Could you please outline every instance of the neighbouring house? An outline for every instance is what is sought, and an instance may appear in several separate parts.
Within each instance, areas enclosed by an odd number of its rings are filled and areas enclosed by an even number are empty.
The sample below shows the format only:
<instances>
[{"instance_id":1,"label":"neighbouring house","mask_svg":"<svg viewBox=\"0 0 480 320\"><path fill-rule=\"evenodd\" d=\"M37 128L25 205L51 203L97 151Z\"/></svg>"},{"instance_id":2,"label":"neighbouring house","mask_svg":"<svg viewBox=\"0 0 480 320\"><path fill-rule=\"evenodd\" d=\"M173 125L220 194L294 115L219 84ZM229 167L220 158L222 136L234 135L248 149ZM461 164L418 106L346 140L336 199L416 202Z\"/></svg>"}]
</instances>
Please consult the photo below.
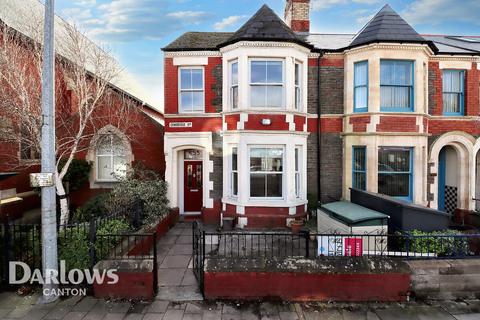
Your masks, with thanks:
<instances>
[{"instance_id":1,"label":"neighbouring house","mask_svg":"<svg viewBox=\"0 0 480 320\"><path fill-rule=\"evenodd\" d=\"M356 34L327 34L310 32L309 0L287 0L285 8L285 20L281 19L265 4L237 32L186 32L164 48L165 82L165 137L166 179L170 185L169 198L183 215L191 215L209 222L219 221L221 216L236 217L238 225L252 228L285 226L291 219L304 217L309 201L325 203L350 198L350 187L395 197L414 204L450 212L458 209L475 210L475 197L480 199L480 86L480 36L454 35L420 35L387 4Z\"/></svg>"},{"instance_id":2,"label":"neighbouring house","mask_svg":"<svg viewBox=\"0 0 480 320\"><path fill-rule=\"evenodd\" d=\"M70 208L77 208L94 196L112 188L120 176L125 175L128 168L138 164L157 173L164 177L165 161L163 146L163 114L155 108L150 96L144 92L126 72L122 71L110 85L108 96L98 110L100 115L95 117L94 123L88 123L87 138L74 158L89 161L92 165L88 181L82 186L69 194ZM10 141L0 142L0 187L0 197L2 201L0 219L8 215L9 219L17 218L24 212L39 207L41 197L29 186L29 173L40 171L39 153L23 145L13 137ZM37 40L35 36L29 33L30 28L25 27L34 20L34 16L43 17L44 7L41 2L34 0L17 1L13 0L6 0L0 2L0 40L5 36L4 32L14 32L16 39L22 39L23 49L27 51L34 47L32 43ZM61 72L57 72L56 88L56 119L77 119L74 101L78 98L69 87L68 81ZM66 22L57 16L55 22L57 45L57 71L62 69L58 67L68 56L59 44L65 37L61 32L66 32ZM19 126L14 120L3 117L0 109L0 127ZM125 119L115 119L107 116L128 105L129 111L124 113ZM57 130L57 140L62 138L62 130L68 129L69 123ZM83 40L94 46L93 42L85 38ZM14 129L12 135L19 134ZM127 125L119 126L120 122ZM4 43L0 41L0 47Z\"/></svg>"}]
</instances>

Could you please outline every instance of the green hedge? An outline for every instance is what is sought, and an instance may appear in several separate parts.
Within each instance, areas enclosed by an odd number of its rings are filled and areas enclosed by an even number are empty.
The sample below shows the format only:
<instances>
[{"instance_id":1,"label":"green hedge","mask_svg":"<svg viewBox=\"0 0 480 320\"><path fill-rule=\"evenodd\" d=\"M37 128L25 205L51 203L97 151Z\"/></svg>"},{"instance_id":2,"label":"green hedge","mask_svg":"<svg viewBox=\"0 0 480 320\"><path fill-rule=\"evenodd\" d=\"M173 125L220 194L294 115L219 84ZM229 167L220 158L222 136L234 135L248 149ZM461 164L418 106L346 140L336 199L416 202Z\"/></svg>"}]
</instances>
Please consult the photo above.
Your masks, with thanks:
<instances>
[{"instance_id":1,"label":"green hedge","mask_svg":"<svg viewBox=\"0 0 480 320\"><path fill-rule=\"evenodd\" d=\"M426 232L418 230L414 230L404 235L405 237L403 245L403 249L406 251L418 253L437 253L438 256L446 256L467 254L469 251L469 241L467 237L457 237L465 235L459 231L453 230L445 230L429 232Z\"/></svg>"}]
</instances>

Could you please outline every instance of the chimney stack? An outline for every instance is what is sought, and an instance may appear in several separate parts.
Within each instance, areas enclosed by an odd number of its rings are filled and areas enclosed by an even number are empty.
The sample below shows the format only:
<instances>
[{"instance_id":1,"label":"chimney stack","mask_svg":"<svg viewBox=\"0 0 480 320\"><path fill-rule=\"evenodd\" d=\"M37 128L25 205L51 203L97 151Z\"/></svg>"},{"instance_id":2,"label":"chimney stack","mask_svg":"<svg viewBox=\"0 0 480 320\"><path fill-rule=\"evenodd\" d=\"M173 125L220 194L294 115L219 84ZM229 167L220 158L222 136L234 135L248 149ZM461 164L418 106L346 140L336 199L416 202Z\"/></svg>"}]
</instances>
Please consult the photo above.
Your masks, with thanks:
<instances>
[{"instance_id":1,"label":"chimney stack","mask_svg":"<svg viewBox=\"0 0 480 320\"><path fill-rule=\"evenodd\" d=\"M310 10L310 0L286 0L286 3L284 15L285 21L290 28L295 32L310 32L310 20L309 16Z\"/></svg>"}]
</instances>

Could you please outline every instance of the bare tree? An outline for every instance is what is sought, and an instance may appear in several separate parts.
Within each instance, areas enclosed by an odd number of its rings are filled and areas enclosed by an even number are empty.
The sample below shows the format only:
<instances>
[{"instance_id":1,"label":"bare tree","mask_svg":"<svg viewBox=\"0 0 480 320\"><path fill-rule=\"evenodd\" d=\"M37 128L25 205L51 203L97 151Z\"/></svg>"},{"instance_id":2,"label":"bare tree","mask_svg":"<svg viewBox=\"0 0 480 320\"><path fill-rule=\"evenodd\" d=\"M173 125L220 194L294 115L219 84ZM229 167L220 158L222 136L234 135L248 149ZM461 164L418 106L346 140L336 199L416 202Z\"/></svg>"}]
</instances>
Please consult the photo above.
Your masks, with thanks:
<instances>
[{"instance_id":1,"label":"bare tree","mask_svg":"<svg viewBox=\"0 0 480 320\"><path fill-rule=\"evenodd\" d=\"M63 180L72 162L77 154L89 148L91 140L100 127L110 124L123 131L130 140L134 138L128 134L138 121L131 121L138 112L137 106L130 97L118 90L113 84L120 76L122 72L115 60L103 49L92 43L75 25L63 23L57 35L56 98L57 170L55 183L61 209L60 224L67 224L69 215L69 209ZM1 25L0 60L0 123L2 118L7 125L0 125L0 141L19 144L19 153L40 154L41 110L41 90L40 85L42 56L41 51L41 37L36 38L34 34L41 33L41 21L31 18L31 23L23 28L29 30L27 37L6 25ZM28 161L19 162L19 154L10 154L11 166L20 166L31 165Z\"/></svg>"}]
</instances>

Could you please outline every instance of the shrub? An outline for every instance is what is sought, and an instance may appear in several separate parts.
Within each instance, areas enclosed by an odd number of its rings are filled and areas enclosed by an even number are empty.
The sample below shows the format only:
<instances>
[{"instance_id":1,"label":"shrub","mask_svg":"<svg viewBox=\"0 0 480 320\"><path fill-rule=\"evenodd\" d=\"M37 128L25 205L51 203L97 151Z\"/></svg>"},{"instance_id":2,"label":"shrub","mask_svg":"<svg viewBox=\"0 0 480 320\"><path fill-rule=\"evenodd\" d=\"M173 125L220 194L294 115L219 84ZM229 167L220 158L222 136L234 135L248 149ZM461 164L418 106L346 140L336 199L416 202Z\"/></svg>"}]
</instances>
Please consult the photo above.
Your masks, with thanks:
<instances>
[{"instance_id":1,"label":"shrub","mask_svg":"<svg viewBox=\"0 0 480 320\"><path fill-rule=\"evenodd\" d=\"M115 219L104 222L97 230L97 237L95 245L97 256L97 260L103 259L119 244L122 239L121 235L126 233L132 229L125 219Z\"/></svg>"},{"instance_id":2,"label":"shrub","mask_svg":"<svg viewBox=\"0 0 480 320\"><path fill-rule=\"evenodd\" d=\"M65 260L67 271L74 268L83 269L88 269L91 265L91 261L89 253L88 224L80 225L73 227L67 227L60 230L58 237L58 242L59 260Z\"/></svg>"},{"instance_id":3,"label":"shrub","mask_svg":"<svg viewBox=\"0 0 480 320\"><path fill-rule=\"evenodd\" d=\"M99 217L108 215L108 210L106 206L106 203L110 196L109 193L103 193L94 197L89 200L81 207L76 210L73 215L73 222L89 222L92 217Z\"/></svg>"},{"instance_id":4,"label":"shrub","mask_svg":"<svg viewBox=\"0 0 480 320\"><path fill-rule=\"evenodd\" d=\"M141 200L143 205L144 219L143 224L149 227L153 227L169 213L169 202L167 196L167 183L160 178L156 173L150 170L136 168L128 174L126 178L122 178L114 187L111 192L107 204L108 209L113 212L127 208L133 211L136 201Z\"/></svg>"},{"instance_id":5,"label":"shrub","mask_svg":"<svg viewBox=\"0 0 480 320\"><path fill-rule=\"evenodd\" d=\"M68 169L66 174L63 179L63 183L68 182L70 191L74 191L79 189L88 181L90 172L92 167L91 163L85 160L79 159L73 159ZM62 170L67 160L61 159L59 166L59 170Z\"/></svg>"},{"instance_id":6,"label":"shrub","mask_svg":"<svg viewBox=\"0 0 480 320\"><path fill-rule=\"evenodd\" d=\"M437 255L442 256L459 255L468 254L469 250L469 240L465 237L457 237L464 235L460 232L455 230L445 230L429 232L426 232L418 230L414 230L405 235L404 249L411 252L422 253L437 253Z\"/></svg>"},{"instance_id":7,"label":"shrub","mask_svg":"<svg viewBox=\"0 0 480 320\"><path fill-rule=\"evenodd\" d=\"M68 227L60 230L58 237L59 260L65 260L67 271L74 268L83 269L88 269L91 265L90 249L89 230L89 224L85 224L72 227ZM110 251L122 240L120 235L129 231L130 227L126 221L122 219L114 219L103 222L97 229L97 238L95 244L97 262L107 256ZM116 235L111 237L101 237L101 235Z\"/></svg>"}]
</instances>

